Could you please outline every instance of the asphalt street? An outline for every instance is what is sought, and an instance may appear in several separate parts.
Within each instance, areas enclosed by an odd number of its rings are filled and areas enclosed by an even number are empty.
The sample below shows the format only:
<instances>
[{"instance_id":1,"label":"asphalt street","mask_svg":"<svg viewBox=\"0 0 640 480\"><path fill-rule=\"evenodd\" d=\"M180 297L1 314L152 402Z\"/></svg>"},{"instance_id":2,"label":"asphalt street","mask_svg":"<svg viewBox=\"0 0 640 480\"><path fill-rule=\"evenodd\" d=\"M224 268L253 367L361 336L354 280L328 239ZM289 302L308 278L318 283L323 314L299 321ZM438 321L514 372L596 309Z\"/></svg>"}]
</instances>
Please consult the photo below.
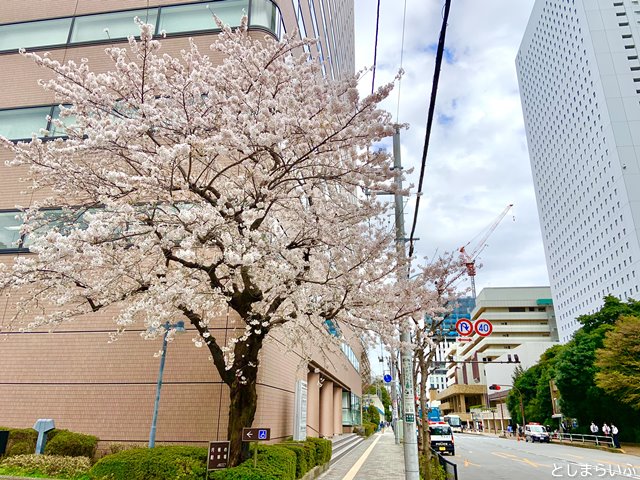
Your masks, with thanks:
<instances>
[{"instance_id":1,"label":"asphalt street","mask_svg":"<svg viewBox=\"0 0 640 480\"><path fill-rule=\"evenodd\" d=\"M640 479L640 457L633 455L606 452L601 450L581 448L556 444L518 442L512 439L506 439L488 436L457 434L455 438L456 456L445 458L457 464L459 480L529 480L566 478Z\"/></svg>"}]
</instances>

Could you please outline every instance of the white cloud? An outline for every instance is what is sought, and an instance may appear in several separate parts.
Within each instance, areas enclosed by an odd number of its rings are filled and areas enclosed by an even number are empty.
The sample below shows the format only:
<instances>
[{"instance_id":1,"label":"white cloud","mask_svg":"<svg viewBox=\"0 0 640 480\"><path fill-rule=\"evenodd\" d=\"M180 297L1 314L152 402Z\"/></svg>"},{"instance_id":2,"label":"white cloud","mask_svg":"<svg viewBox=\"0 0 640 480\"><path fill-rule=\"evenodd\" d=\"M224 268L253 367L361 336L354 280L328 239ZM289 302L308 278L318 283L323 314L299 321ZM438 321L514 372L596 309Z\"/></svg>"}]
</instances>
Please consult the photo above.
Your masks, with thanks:
<instances>
[{"instance_id":1,"label":"white cloud","mask_svg":"<svg viewBox=\"0 0 640 480\"><path fill-rule=\"evenodd\" d=\"M478 261L484 265L475 278L478 292L485 286L549 285L531 174L515 69L515 59L534 0L507 1L491 0L458 0L452 2L445 44L452 61L443 62L437 99L436 116L432 131L416 235L421 240L415 245L418 257L431 256L436 251L457 249L486 229L507 205L514 202L515 207L491 235ZM405 31L403 67L406 72L400 86L399 121L411 125L402 135L402 155L405 168L415 168L408 181L416 186L423 147L435 56L442 18L443 1L427 0L407 0L407 21ZM391 80L400 68L403 3L383 0L381 5L376 86ZM373 64L376 0L355 0L356 38L356 67L363 68ZM395 116L398 109L398 89L383 106ZM413 219L414 197L407 206L406 229L409 234ZM371 75L362 83L365 92L371 88Z\"/></svg>"}]
</instances>

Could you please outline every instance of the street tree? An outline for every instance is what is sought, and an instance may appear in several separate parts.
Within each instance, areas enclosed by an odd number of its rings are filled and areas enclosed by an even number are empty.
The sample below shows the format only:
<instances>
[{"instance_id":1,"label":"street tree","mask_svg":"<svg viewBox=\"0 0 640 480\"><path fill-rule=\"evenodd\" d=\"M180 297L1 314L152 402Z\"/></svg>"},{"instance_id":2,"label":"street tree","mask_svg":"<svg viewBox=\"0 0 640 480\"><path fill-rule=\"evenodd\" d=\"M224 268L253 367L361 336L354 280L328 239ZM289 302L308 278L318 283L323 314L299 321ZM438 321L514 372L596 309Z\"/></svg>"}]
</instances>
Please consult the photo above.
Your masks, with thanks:
<instances>
[{"instance_id":1,"label":"street tree","mask_svg":"<svg viewBox=\"0 0 640 480\"><path fill-rule=\"evenodd\" d=\"M421 454L426 456L429 461L431 456L429 428L427 413L429 409L429 377L437 366L435 360L438 346L449 332L444 332L444 321L454 308L458 300L463 293L457 289L457 283L466 272L463 258L450 253L446 253L426 265L424 272L436 297L429 311L425 312L425 316L415 321L413 326L415 347L414 356L413 380L416 387L416 393L422 414L422 421L418 430L418 441L421 448Z\"/></svg>"},{"instance_id":2,"label":"street tree","mask_svg":"<svg viewBox=\"0 0 640 480\"><path fill-rule=\"evenodd\" d=\"M595 376L596 385L601 389L636 410L640 410L640 316L623 316L618 320L613 329L606 333L602 348L596 351L595 365L598 369Z\"/></svg>"},{"instance_id":3,"label":"street tree","mask_svg":"<svg viewBox=\"0 0 640 480\"><path fill-rule=\"evenodd\" d=\"M237 31L225 27L212 49L225 60L215 63L192 42L176 57L161 53L161 43L152 38L152 26L141 24L139 39L130 38L128 48L107 48L112 67L107 73L95 73L86 59L64 63L31 52L24 55L56 75L42 85L55 93L63 113L54 123L67 137L47 142L35 136L29 143L2 142L14 155L11 165L27 169L33 187L48 194L25 211L23 233L29 240L30 255L20 257L0 272L0 288L19 290L15 322L25 322L25 328L51 328L74 317L91 322L91 313L107 309L115 312L115 336L134 325L144 325L144 339L162 338L165 325L184 317L196 330L194 345L208 349L212 364L230 391L228 436L231 442L230 466L242 461L241 427L251 426L256 410L256 384L261 349L267 338L276 334L285 347L297 348L305 341L319 345L333 340L324 327L328 319L356 332L373 331L390 340L406 318L419 318L437 302L437 295L428 286L428 270L411 280L399 280L406 266L399 263L391 234L382 220L388 207L375 196L361 192L393 191L393 172L386 152L369 147L393 133L391 117L376 106L392 89L391 83L362 99L356 90L362 73L333 83L322 79L318 64L299 54L305 41L264 39L255 41L247 34L246 19ZM213 322L229 309L240 326L238 335L225 343L213 335Z\"/></svg>"}]
</instances>

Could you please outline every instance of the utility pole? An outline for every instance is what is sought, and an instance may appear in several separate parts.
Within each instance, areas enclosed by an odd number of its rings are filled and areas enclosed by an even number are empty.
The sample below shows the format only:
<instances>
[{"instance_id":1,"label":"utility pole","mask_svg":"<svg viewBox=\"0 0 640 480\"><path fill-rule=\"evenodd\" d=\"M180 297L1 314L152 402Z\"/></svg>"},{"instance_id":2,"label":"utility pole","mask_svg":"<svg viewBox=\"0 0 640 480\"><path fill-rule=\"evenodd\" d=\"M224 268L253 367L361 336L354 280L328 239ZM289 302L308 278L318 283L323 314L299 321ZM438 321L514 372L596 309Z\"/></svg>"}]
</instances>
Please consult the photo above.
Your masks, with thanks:
<instances>
[{"instance_id":1,"label":"utility pole","mask_svg":"<svg viewBox=\"0 0 640 480\"><path fill-rule=\"evenodd\" d=\"M402 322L400 339L402 344L401 351L403 410L403 416L405 471L405 479L410 480L419 480L419 471L415 411L415 395L413 381L413 354L409 345L411 341L411 326L410 319L408 318ZM393 140L394 167L396 190L394 197L395 203L395 215L396 241L399 262L406 262L405 233L403 211L403 199L401 194L402 186L402 168L400 148L400 135L399 126L396 124ZM407 267L406 273L407 277L409 272Z\"/></svg>"},{"instance_id":2,"label":"utility pole","mask_svg":"<svg viewBox=\"0 0 640 480\"><path fill-rule=\"evenodd\" d=\"M398 408L397 387L398 385L397 380L398 378L396 360L396 353L394 348L390 348L390 369L392 378L391 387L392 413L392 423L396 445L400 443L400 437L398 419Z\"/></svg>"}]
</instances>

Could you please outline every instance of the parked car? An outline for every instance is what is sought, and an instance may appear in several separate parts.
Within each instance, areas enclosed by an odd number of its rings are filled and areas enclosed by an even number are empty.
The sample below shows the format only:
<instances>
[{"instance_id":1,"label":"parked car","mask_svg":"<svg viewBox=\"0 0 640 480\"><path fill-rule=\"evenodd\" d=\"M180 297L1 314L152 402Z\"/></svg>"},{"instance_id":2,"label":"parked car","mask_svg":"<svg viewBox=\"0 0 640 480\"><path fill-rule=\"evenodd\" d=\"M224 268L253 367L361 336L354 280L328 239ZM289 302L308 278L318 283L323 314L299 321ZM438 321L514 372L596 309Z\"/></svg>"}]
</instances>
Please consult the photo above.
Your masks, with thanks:
<instances>
[{"instance_id":1,"label":"parked car","mask_svg":"<svg viewBox=\"0 0 640 480\"><path fill-rule=\"evenodd\" d=\"M544 426L536 423L531 423L526 425L525 426L525 440L533 442L545 442L549 443L550 439L550 435L549 434Z\"/></svg>"},{"instance_id":2,"label":"parked car","mask_svg":"<svg viewBox=\"0 0 640 480\"><path fill-rule=\"evenodd\" d=\"M455 455L454 439L451 427L446 422L429 422L429 428L431 448L437 452L442 453L448 453L452 455Z\"/></svg>"}]
</instances>

